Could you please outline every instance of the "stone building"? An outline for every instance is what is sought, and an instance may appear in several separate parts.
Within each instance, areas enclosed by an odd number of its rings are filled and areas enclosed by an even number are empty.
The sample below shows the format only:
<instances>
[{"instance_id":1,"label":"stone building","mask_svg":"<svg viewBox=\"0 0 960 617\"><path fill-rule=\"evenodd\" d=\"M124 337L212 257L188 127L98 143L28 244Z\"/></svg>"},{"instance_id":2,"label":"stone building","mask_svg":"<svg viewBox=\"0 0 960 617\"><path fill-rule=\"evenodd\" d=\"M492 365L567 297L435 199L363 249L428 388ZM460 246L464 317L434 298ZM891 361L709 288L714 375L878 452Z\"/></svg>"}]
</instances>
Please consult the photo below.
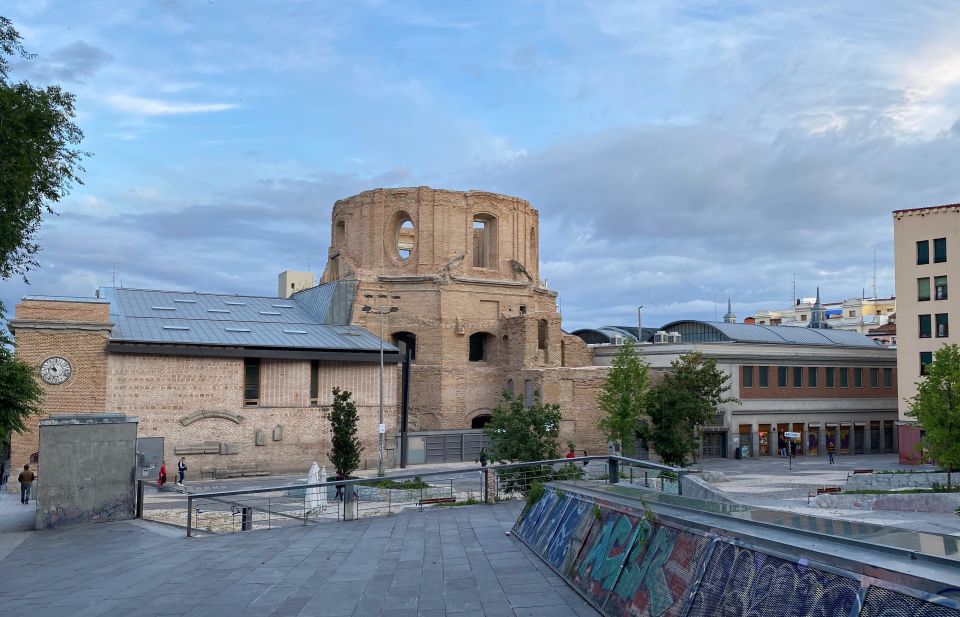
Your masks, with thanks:
<instances>
[{"instance_id":1,"label":"stone building","mask_svg":"<svg viewBox=\"0 0 960 617\"><path fill-rule=\"evenodd\" d=\"M336 202L332 215L332 234L328 260L321 282L358 281L351 322L379 334L381 316L386 338L410 352L409 431L478 429L485 424L505 389L528 398L539 388L547 402L560 403L564 416L561 437L593 451L607 448L596 430L596 385L604 380L607 371L593 367L591 351L581 339L562 332L555 293L539 277L538 213L525 199L478 191L465 192L420 188L375 189Z\"/></svg>"},{"instance_id":2,"label":"stone building","mask_svg":"<svg viewBox=\"0 0 960 617\"><path fill-rule=\"evenodd\" d=\"M37 368L44 395L44 413L120 412L139 418L139 437L162 437L162 455L173 478L179 456L188 457L189 475L249 475L288 470L305 471L312 460L325 462L330 440L328 415L333 386L352 391L360 416L359 434L364 445L364 466L376 468L378 453L380 339L348 322L356 284L332 283L285 298L106 288L91 298L27 296L18 304L10 328L15 334L17 355ZM388 343L385 349L385 423L389 432L397 429L397 349ZM26 433L11 436L11 462L14 469L38 459L37 422Z\"/></svg>"}]
</instances>

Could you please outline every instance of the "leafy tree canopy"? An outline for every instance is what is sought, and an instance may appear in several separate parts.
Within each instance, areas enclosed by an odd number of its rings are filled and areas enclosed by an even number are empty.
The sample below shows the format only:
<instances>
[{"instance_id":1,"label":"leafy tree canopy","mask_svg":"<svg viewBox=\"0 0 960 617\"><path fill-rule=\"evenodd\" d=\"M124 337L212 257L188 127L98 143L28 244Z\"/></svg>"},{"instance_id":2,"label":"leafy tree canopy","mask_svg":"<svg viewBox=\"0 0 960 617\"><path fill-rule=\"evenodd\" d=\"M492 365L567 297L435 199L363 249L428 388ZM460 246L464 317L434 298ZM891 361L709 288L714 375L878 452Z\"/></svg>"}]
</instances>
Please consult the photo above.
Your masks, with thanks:
<instances>
[{"instance_id":1,"label":"leafy tree canopy","mask_svg":"<svg viewBox=\"0 0 960 617\"><path fill-rule=\"evenodd\" d=\"M27 429L25 421L29 416L42 413L40 406L43 392L37 380L36 371L34 367L15 357L7 347L0 346L0 444L10 432L22 433Z\"/></svg>"},{"instance_id":2,"label":"leafy tree canopy","mask_svg":"<svg viewBox=\"0 0 960 617\"><path fill-rule=\"evenodd\" d=\"M932 364L928 365L926 376L917 383L917 393L910 402L909 415L916 418L925 431L921 444L928 452L930 457L949 471L960 469L960 347L954 344L944 346L935 352ZM948 485L952 482L948 473Z\"/></svg>"},{"instance_id":3,"label":"leafy tree canopy","mask_svg":"<svg viewBox=\"0 0 960 617\"><path fill-rule=\"evenodd\" d=\"M635 349L632 341L628 339L618 352L614 360L612 368L597 398L599 407L606 414L596 423L599 429L609 441L620 441L624 454L633 454L635 437L641 430L641 426L646 414L645 408L648 385L648 367Z\"/></svg>"},{"instance_id":4,"label":"leafy tree canopy","mask_svg":"<svg viewBox=\"0 0 960 617\"><path fill-rule=\"evenodd\" d=\"M337 473L348 477L360 466L360 458L363 448L357 435L358 415L355 405L351 399L352 393L335 387L332 392L334 398L330 416L332 439L331 450L329 458Z\"/></svg>"},{"instance_id":5,"label":"leafy tree canopy","mask_svg":"<svg viewBox=\"0 0 960 617\"><path fill-rule=\"evenodd\" d=\"M533 403L528 407L522 398L504 391L502 403L494 408L491 419L484 428L490 443L489 450L492 460L499 462L523 462L559 458L559 435L561 416L559 405L543 403L540 391L534 391Z\"/></svg>"},{"instance_id":6,"label":"leafy tree canopy","mask_svg":"<svg viewBox=\"0 0 960 617\"><path fill-rule=\"evenodd\" d=\"M700 444L699 427L710 420L720 404L739 401L735 398L723 396L729 388L729 376L717 367L715 360L704 358L701 353L692 352L681 356L671 363L673 370L666 374L664 380L650 390L648 402L650 421L647 437L665 464L676 466L685 466L689 460L696 460Z\"/></svg>"}]
</instances>

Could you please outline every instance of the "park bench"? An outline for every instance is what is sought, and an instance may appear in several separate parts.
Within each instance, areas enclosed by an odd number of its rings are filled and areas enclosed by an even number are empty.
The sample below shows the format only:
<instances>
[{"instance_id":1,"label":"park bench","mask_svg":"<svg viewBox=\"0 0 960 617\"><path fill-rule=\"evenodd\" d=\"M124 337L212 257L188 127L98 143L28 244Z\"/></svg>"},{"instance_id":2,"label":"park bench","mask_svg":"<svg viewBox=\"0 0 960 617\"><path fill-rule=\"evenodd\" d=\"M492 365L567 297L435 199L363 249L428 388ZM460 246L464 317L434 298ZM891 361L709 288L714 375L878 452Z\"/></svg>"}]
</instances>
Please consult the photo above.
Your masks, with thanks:
<instances>
[{"instance_id":1,"label":"park bench","mask_svg":"<svg viewBox=\"0 0 960 617\"><path fill-rule=\"evenodd\" d=\"M821 487L816 489L815 495L819 496L823 494L840 494L842 491L842 487L836 486L831 487ZM808 493L808 505L810 500L814 495L813 493Z\"/></svg>"},{"instance_id":2,"label":"park bench","mask_svg":"<svg viewBox=\"0 0 960 617\"><path fill-rule=\"evenodd\" d=\"M873 473L873 469L865 468L857 468L848 474L848 479L851 475L860 474L871 474Z\"/></svg>"},{"instance_id":3,"label":"park bench","mask_svg":"<svg viewBox=\"0 0 960 617\"><path fill-rule=\"evenodd\" d=\"M422 499L418 501L418 505L421 509L425 505L444 503L454 503L456 500L452 497L442 497L440 498L434 498Z\"/></svg>"}]
</instances>

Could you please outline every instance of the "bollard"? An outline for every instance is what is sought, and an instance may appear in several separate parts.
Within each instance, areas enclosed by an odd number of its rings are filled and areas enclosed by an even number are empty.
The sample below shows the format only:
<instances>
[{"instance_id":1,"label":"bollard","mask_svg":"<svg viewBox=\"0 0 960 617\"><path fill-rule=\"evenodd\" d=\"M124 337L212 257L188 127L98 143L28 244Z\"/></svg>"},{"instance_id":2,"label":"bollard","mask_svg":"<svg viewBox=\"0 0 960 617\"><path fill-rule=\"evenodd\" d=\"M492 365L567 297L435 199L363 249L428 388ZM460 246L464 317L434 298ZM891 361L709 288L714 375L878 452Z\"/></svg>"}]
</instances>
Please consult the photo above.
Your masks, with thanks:
<instances>
[{"instance_id":1,"label":"bollard","mask_svg":"<svg viewBox=\"0 0 960 617\"><path fill-rule=\"evenodd\" d=\"M611 484L617 484L619 480L619 461L614 458L608 458L608 482Z\"/></svg>"},{"instance_id":2,"label":"bollard","mask_svg":"<svg viewBox=\"0 0 960 617\"><path fill-rule=\"evenodd\" d=\"M143 480L137 480L136 510L135 517L138 518L142 518L143 513L144 491L144 484Z\"/></svg>"},{"instance_id":3,"label":"bollard","mask_svg":"<svg viewBox=\"0 0 960 617\"><path fill-rule=\"evenodd\" d=\"M248 531L253 529L253 507L246 506L242 507L241 514L241 531Z\"/></svg>"},{"instance_id":4,"label":"bollard","mask_svg":"<svg viewBox=\"0 0 960 617\"><path fill-rule=\"evenodd\" d=\"M483 501L487 504L491 504L496 503L497 494L496 485L496 478L494 474L494 470L488 467L485 467L482 472L484 474L483 491Z\"/></svg>"},{"instance_id":5,"label":"bollard","mask_svg":"<svg viewBox=\"0 0 960 617\"><path fill-rule=\"evenodd\" d=\"M345 486L343 492L344 520L354 520L355 517L354 512L354 500L355 496L354 489L354 485L350 484Z\"/></svg>"},{"instance_id":6,"label":"bollard","mask_svg":"<svg viewBox=\"0 0 960 617\"><path fill-rule=\"evenodd\" d=\"M187 502L187 537L192 537L192 518L193 500L192 496L188 495Z\"/></svg>"}]
</instances>

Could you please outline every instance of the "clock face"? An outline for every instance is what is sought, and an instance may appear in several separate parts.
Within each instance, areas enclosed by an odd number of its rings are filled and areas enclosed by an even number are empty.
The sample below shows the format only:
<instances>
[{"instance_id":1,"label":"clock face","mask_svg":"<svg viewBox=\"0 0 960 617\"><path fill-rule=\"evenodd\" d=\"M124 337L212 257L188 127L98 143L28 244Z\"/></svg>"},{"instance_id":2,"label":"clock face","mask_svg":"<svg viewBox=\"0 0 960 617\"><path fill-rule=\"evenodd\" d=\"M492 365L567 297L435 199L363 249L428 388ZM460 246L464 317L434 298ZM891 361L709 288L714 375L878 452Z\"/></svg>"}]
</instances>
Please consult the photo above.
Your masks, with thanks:
<instances>
[{"instance_id":1,"label":"clock face","mask_svg":"<svg viewBox=\"0 0 960 617\"><path fill-rule=\"evenodd\" d=\"M70 376L72 371L70 363L65 359L61 357L50 357L43 361L40 367L39 373L44 382L49 384L58 385L64 383Z\"/></svg>"}]
</instances>

